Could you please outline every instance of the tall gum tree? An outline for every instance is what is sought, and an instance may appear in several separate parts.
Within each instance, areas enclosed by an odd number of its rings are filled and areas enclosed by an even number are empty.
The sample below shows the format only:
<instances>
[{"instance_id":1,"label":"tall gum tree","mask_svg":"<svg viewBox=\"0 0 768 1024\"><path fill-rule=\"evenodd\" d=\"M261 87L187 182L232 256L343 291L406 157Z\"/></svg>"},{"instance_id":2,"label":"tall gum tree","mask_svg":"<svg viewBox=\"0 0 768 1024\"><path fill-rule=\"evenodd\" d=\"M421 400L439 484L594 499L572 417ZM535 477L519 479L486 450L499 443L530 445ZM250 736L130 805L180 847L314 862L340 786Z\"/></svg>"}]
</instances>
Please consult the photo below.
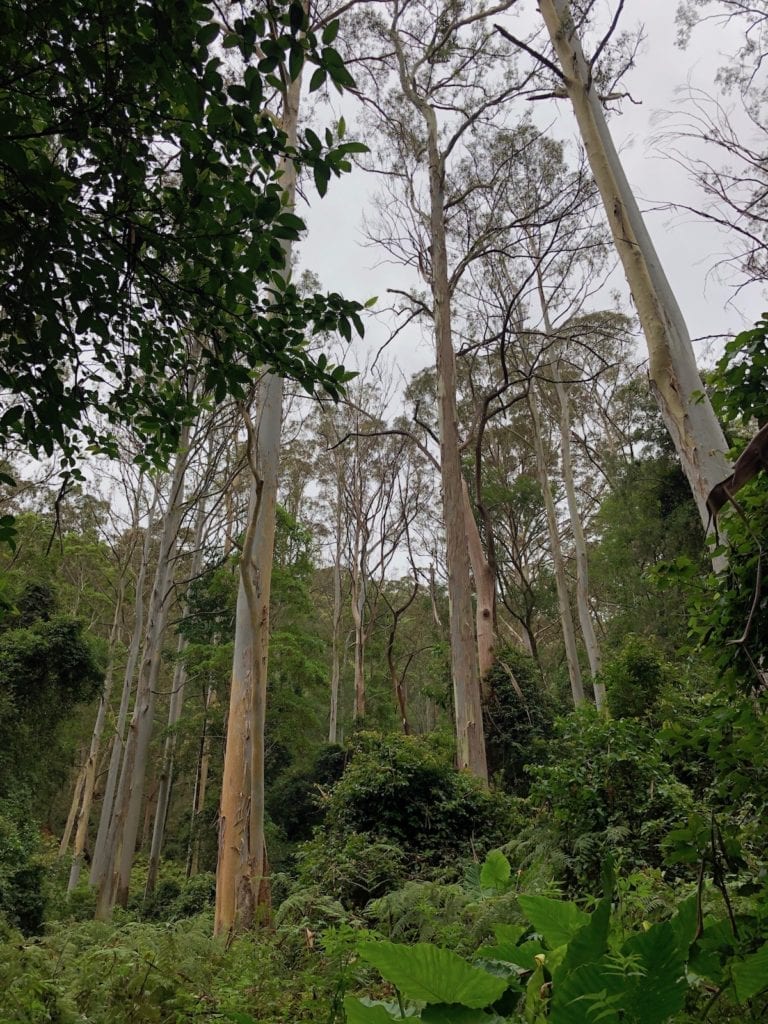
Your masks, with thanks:
<instances>
[{"instance_id":1,"label":"tall gum tree","mask_svg":"<svg viewBox=\"0 0 768 1024\"><path fill-rule=\"evenodd\" d=\"M450 3L408 0L380 5L370 19L378 54L368 78L375 93L373 118L386 138L386 174L402 191L394 197L400 209L379 207L391 230L384 242L399 258L417 267L430 290L437 377L437 404L449 603L449 623L458 764L484 779L487 775L482 723L479 670L475 641L456 397L456 373L451 304L452 293L467 266L478 254L478 246L449 258L447 222L460 197L481 187L479 182L448 182L448 164L471 147L471 132L492 117L522 86L512 75L494 73L493 66L500 67L492 40L491 18L509 9L511 1L483 10L466 2Z\"/></svg>"},{"instance_id":2,"label":"tall gum tree","mask_svg":"<svg viewBox=\"0 0 768 1024\"><path fill-rule=\"evenodd\" d=\"M242 412L246 429L250 493L246 529L241 555L235 626L232 676L220 808L214 932L221 935L246 930L268 915L270 901L264 819L265 812L264 743L269 643L269 612L283 410L283 379L269 372L258 385L255 415L244 404ZM301 73L283 89L282 129L290 146L297 144L301 83ZM283 205L290 211L295 205L296 167L288 158L282 164ZM286 239L280 241L286 267L290 265L292 242Z\"/></svg>"},{"instance_id":3,"label":"tall gum tree","mask_svg":"<svg viewBox=\"0 0 768 1024\"><path fill-rule=\"evenodd\" d=\"M538 55L556 78L570 101L597 187L600 192L613 239L633 296L648 347L650 378L667 428L675 446L705 529L711 525L706 500L712 488L731 472L725 453L728 447L724 434L705 393L685 321L657 254L622 165L606 121L604 107L595 82L595 68L608 37L598 47L590 62L586 60L568 0L538 0L538 5L560 67L542 55Z\"/></svg>"}]
</instances>

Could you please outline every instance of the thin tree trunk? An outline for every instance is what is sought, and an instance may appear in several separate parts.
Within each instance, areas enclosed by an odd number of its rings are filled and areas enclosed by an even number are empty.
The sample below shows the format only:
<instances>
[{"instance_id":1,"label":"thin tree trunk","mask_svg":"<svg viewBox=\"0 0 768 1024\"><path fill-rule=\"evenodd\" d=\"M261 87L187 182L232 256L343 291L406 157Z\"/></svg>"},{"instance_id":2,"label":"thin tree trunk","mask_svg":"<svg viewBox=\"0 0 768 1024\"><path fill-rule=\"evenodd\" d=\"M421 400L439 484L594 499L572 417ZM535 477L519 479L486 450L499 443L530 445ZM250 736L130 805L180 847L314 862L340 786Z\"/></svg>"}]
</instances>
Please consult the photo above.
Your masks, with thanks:
<instances>
[{"instance_id":1,"label":"thin tree trunk","mask_svg":"<svg viewBox=\"0 0 768 1024\"><path fill-rule=\"evenodd\" d=\"M163 759L157 795L157 801L144 897L149 897L156 886L173 781L173 771L178 725L182 714L187 676L187 670L184 656L187 645L186 638L179 634L168 718L168 734L165 741ZM202 563L202 547L205 522L205 496L200 494L193 540L194 548L190 568L190 578L194 579L199 574Z\"/></svg>"},{"instance_id":2,"label":"thin tree trunk","mask_svg":"<svg viewBox=\"0 0 768 1024\"><path fill-rule=\"evenodd\" d=\"M190 878L198 873L199 869L200 839L198 833L198 819L204 809L207 787L210 758L210 736L208 730L208 710L216 704L216 692L211 684L207 689L205 697L203 722L193 796L190 829L190 839L187 858L186 877Z\"/></svg>"},{"instance_id":3,"label":"thin tree trunk","mask_svg":"<svg viewBox=\"0 0 768 1024\"><path fill-rule=\"evenodd\" d=\"M139 657L144 626L144 592L153 541L154 516L159 498L159 490L156 483L153 498L148 515L140 564L135 591L133 631L127 657L123 680L123 685L111 750L109 764L91 865L89 885L102 889L105 879L107 856L107 839L114 811L114 803L125 746L125 733L134 677ZM133 521L138 530L138 515Z\"/></svg>"},{"instance_id":4,"label":"thin tree trunk","mask_svg":"<svg viewBox=\"0 0 768 1024\"><path fill-rule=\"evenodd\" d=\"M576 31L568 0L539 0L539 7L564 74L564 84L573 108L594 178L600 192L614 240L648 344L650 377L663 417L685 472L705 530L711 525L705 500L713 487L727 477L731 469L724 453L729 448L701 381L686 324L653 245L615 147Z\"/></svg>"},{"instance_id":5,"label":"thin tree trunk","mask_svg":"<svg viewBox=\"0 0 768 1024\"><path fill-rule=\"evenodd\" d=\"M58 858L62 858L68 849L81 801L85 776L85 748L81 748L78 759L82 762L77 770L71 803L59 847Z\"/></svg>"},{"instance_id":6,"label":"thin tree trunk","mask_svg":"<svg viewBox=\"0 0 768 1024\"><path fill-rule=\"evenodd\" d=\"M240 560L240 577L236 616L232 681L221 795L214 934L233 933L247 929L259 920L265 920L269 912L269 887L264 822L264 740L269 642L269 611L276 514L283 394L282 378L267 373L260 387L256 429L245 411L251 484L247 529ZM296 144L301 84L300 74L285 92L282 125L289 145ZM294 207L297 172L291 160L285 160L281 179L286 207ZM290 267L291 242L281 241L286 267Z\"/></svg>"},{"instance_id":7,"label":"thin tree trunk","mask_svg":"<svg viewBox=\"0 0 768 1024\"><path fill-rule=\"evenodd\" d=\"M560 428L562 451L562 469L575 552L577 576L577 606L581 630L589 662L596 707L600 710L603 706L605 698L605 686L598 681L601 664L601 654L592 618L589 599L589 568L588 551L577 501L572 463L571 444L571 429L569 400L566 387L558 377L555 384L560 406Z\"/></svg>"},{"instance_id":8,"label":"thin tree trunk","mask_svg":"<svg viewBox=\"0 0 768 1024\"><path fill-rule=\"evenodd\" d=\"M138 679L132 719L126 740L121 776L106 845L104 872L97 900L97 917L104 920L109 917L116 902L123 907L127 904L130 879L141 815L141 808L154 715L155 694L161 665L162 644L169 612L173 565L183 515L184 481L189 459L189 426L182 428L179 453L176 458L168 504L163 521L155 578L149 604L142 659Z\"/></svg>"},{"instance_id":9,"label":"thin tree trunk","mask_svg":"<svg viewBox=\"0 0 768 1024\"><path fill-rule=\"evenodd\" d=\"M78 883L86 848L91 809L95 787L97 763L114 679L114 661L126 581L123 576L118 592L109 642L109 661L93 731L87 759L83 769L81 790L76 821L75 843L67 889L70 893Z\"/></svg>"},{"instance_id":10,"label":"thin tree trunk","mask_svg":"<svg viewBox=\"0 0 768 1024\"><path fill-rule=\"evenodd\" d=\"M495 573L485 555L479 531L471 505L471 501L466 481L462 479L466 536L468 552L475 584L476 600L475 618L479 673L482 687L485 678L493 666L496 641L496 582Z\"/></svg>"},{"instance_id":11,"label":"thin tree trunk","mask_svg":"<svg viewBox=\"0 0 768 1024\"><path fill-rule=\"evenodd\" d=\"M534 393L529 395L528 403L532 418L538 478L544 501L552 554L559 612L574 705L578 707L584 700L583 686L578 658L575 630L571 610L564 561L560 541L555 503L552 495L541 428L541 422Z\"/></svg>"},{"instance_id":12,"label":"thin tree trunk","mask_svg":"<svg viewBox=\"0 0 768 1024\"><path fill-rule=\"evenodd\" d=\"M341 625L342 603L341 567L342 527L342 490L341 461L337 459L337 478L335 540L335 554L333 572L332 652L332 665L329 728L329 743L335 744L338 740L338 717L341 659Z\"/></svg>"}]
</instances>

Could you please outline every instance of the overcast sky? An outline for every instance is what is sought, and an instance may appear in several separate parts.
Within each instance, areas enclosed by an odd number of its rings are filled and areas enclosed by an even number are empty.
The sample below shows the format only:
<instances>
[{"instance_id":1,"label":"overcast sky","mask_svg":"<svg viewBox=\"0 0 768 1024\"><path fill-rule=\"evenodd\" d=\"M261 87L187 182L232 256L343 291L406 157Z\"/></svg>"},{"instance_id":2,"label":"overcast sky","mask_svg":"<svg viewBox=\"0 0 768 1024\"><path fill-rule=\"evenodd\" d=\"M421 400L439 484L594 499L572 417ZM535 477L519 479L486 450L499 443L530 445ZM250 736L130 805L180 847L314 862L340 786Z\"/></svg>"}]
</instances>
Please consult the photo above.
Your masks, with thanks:
<instances>
[{"instance_id":1,"label":"overcast sky","mask_svg":"<svg viewBox=\"0 0 768 1024\"><path fill-rule=\"evenodd\" d=\"M740 45L738 29L709 24L698 26L686 51L675 46L675 0L627 0L622 24L629 29L643 22L647 38L625 85L640 105L624 102L620 115L611 116L611 126L631 183L641 201L654 240L693 337L721 333L734 334L759 317L764 299L756 290L743 293L734 301L734 281L722 281L713 268L729 244L721 232L689 215L654 212L650 207L674 200L696 206L702 198L681 167L658 151L653 142L663 112L680 108L687 87L701 88L714 95L719 92L714 73ZM358 171L333 182L328 195L321 201L314 195L307 216L309 231L300 253L301 265L317 273L325 287L363 300L373 295L385 296L387 287L406 287L409 280L398 267L381 264L381 254L366 244L362 230L362 215L377 183L373 177ZM420 342L415 329L394 342L389 358L409 372L432 361L429 346ZM567 103L546 100L546 118L558 117L558 134L575 139L576 134ZM520 4L510 21L520 36L537 16L530 2ZM365 344L358 346L358 363L365 362L364 353L378 346L385 335L383 327L372 324L367 329ZM712 361L712 350L704 343L696 345L702 362ZM345 102L345 115L354 123L354 113Z\"/></svg>"}]
</instances>

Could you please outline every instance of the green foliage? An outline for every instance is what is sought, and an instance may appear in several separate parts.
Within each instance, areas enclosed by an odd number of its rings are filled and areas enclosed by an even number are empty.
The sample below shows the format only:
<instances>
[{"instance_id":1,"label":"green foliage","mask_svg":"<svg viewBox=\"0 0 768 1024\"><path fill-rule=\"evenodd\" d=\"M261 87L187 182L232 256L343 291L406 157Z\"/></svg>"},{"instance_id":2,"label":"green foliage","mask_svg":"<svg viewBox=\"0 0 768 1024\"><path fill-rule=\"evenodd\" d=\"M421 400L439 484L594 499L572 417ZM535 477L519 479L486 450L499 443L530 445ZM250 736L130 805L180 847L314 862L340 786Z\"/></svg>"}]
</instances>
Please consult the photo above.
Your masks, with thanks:
<instances>
[{"instance_id":1,"label":"green foliage","mask_svg":"<svg viewBox=\"0 0 768 1024\"><path fill-rule=\"evenodd\" d=\"M541 674L534 660L513 647L504 647L496 653L494 664L484 680L486 691L484 698L483 715L487 759L489 772L500 780L508 790L523 796L530 786L526 767L536 762L542 755L543 741L551 735L555 717L553 703L545 688Z\"/></svg>"},{"instance_id":2,"label":"green foliage","mask_svg":"<svg viewBox=\"0 0 768 1024\"><path fill-rule=\"evenodd\" d=\"M44 867L37 830L27 817L27 808L7 799L0 803L0 919L4 919L25 934L35 934L42 927L44 911Z\"/></svg>"},{"instance_id":3,"label":"green foliage","mask_svg":"<svg viewBox=\"0 0 768 1024\"><path fill-rule=\"evenodd\" d=\"M663 745L650 728L635 719L607 720L588 706L559 721L548 764L531 769L535 779L529 801L545 811L528 829L550 831L551 839L564 852L568 883L593 887L600 878L602 864L609 854L628 866L655 866L661 862L660 842L670 827L684 819L694 802L688 789L673 777L664 757Z\"/></svg>"},{"instance_id":4,"label":"green foliage","mask_svg":"<svg viewBox=\"0 0 768 1024\"><path fill-rule=\"evenodd\" d=\"M654 568L680 557L685 557L695 572L705 566L705 550L699 517L686 480L677 462L672 456L664 454L636 460L620 467L613 487L602 503L595 521L600 540L590 555L590 580L594 592L606 610L608 643L618 647L629 633L649 636L667 656L673 657L686 637L685 599L678 590L662 589L655 578Z\"/></svg>"},{"instance_id":5,"label":"green foliage","mask_svg":"<svg viewBox=\"0 0 768 1024\"><path fill-rule=\"evenodd\" d=\"M374 965L394 987L397 1001L346 998L347 1021L373 1022L397 1019L450 1022L525 1022L529 1024L592 1024L597 1020L613 1024L657 1024L694 1019L685 1012L686 1003L702 1002L695 988L707 978L719 994L710 1006L699 1007L708 1016L721 993L720 986L728 985L728 1001L744 1003L768 987L765 974L766 944L745 956L731 949L726 964L701 957L708 932L715 937L728 923L714 918L700 933L696 897L680 900L672 917L630 929L608 893L587 913L574 903L540 896L521 896L518 903L528 924L495 926L496 942L477 949L474 967L449 950L425 943L414 946L365 941L357 944L361 957ZM726 1002L724 1019L731 1020Z\"/></svg>"},{"instance_id":6,"label":"green foliage","mask_svg":"<svg viewBox=\"0 0 768 1024\"><path fill-rule=\"evenodd\" d=\"M608 709L615 719L650 717L655 709L665 681L665 669L654 646L646 639L631 634L626 639L617 653L604 664L599 679L605 684Z\"/></svg>"},{"instance_id":7,"label":"green foliage","mask_svg":"<svg viewBox=\"0 0 768 1024\"><path fill-rule=\"evenodd\" d=\"M355 85L335 49L308 31L299 4L274 5L232 20L224 37L212 10L196 0L101 4L33 2L3 7L0 21L0 183L4 198L0 224L0 326L4 355L0 386L13 397L0 420L0 438L18 438L31 455L62 449L68 473L85 439L116 453L116 441L90 412L99 410L109 422L130 422L145 437L145 459L162 458L176 443L181 423L192 414L194 399L187 380L198 355L186 342L191 335L203 339L203 385L219 401L227 394L242 395L255 366L265 363L311 387L318 381L335 396L349 375L341 368L310 360L304 342L306 330L340 331L349 341L353 328L361 333L360 306L335 295L301 297L287 277L282 241L298 238L305 225L283 205L277 161L289 151L286 136L266 110L268 94L297 76L306 60L315 66L313 86L327 79L340 89ZM333 176L350 169L349 155L365 148L327 134L325 144L307 129L292 156L312 171L320 194ZM225 67L218 46L230 51Z\"/></svg>"}]
</instances>

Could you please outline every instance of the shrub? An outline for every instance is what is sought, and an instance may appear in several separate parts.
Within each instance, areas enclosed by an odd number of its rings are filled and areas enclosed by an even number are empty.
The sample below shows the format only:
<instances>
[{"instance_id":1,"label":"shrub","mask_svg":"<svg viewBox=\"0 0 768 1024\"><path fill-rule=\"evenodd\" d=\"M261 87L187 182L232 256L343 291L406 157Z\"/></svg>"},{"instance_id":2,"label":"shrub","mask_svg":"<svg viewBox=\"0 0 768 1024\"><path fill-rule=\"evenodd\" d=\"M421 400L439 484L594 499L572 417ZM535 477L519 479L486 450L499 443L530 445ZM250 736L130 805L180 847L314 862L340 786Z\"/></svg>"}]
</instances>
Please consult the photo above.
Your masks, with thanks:
<instances>
[{"instance_id":1,"label":"shrub","mask_svg":"<svg viewBox=\"0 0 768 1024\"><path fill-rule=\"evenodd\" d=\"M328 792L325 822L299 853L299 874L304 883L321 881L336 898L358 907L411 877L433 874L440 870L457 875L459 862L507 840L512 822L512 802L502 794L489 792L474 778L455 770L446 752L430 739L361 733L356 736L350 760L340 781Z\"/></svg>"},{"instance_id":2,"label":"shrub","mask_svg":"<svg viewBox=\"0 0 768 1024\"><path fill-rule=\"evenodd\" d=\"M617 654L604 667L601 673L601 681L605 684L607 702L610 713L616 719L646 717L654 711L665 681L665 671L663 663L649 641L639 636L629 635Z\"/></svg>"},{"instance_id":3,"label":"shrub","mask_svg":"<svg viewBox=\"0 0 768 1024\"><path fill-rule=\"evenodd\" d=\"M551 735L555 717L553 704L545 688L535 660L515 649L506 646L498 651L493 666L486 676L483 715L486 749L489 773L501 780L506 788L519 795L525 795L530 786L526 766L541 759L544 750L542 741Z\"/></svg>"},{"instance_id":4,"label":"shrub","mask_svg":"<svg viewBox=\"0 0 768 1024\"><path fill-rule=\"evenodd\" d=\"M566 856L567 882L594 886L601 876L601 865L609 854L630 868L662 864L660 844L668 831L684 820L694 804L690 791L673 777L659 743L647 726L633 719L607 720L588 706L558 722L551 763L531 769L535 779L529 799L531 804L543 808L546 818L529 826L537 831L548 824L554 840Z\"/></svg>"}]
</instances>

